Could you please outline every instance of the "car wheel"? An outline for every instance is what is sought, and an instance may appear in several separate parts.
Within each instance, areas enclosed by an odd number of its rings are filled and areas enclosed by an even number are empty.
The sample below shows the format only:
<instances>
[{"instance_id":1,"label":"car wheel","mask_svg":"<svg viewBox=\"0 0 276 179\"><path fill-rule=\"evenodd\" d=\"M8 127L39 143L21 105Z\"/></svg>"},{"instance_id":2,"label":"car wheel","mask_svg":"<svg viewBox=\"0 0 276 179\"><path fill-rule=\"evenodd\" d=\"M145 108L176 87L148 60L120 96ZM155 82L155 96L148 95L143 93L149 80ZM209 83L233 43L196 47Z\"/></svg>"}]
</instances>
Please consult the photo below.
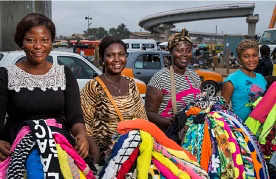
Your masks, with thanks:
<instances>
[{"instance_id":1,"label":"car wheel","mask_svg":"<svg viewBox=\"0 0 276 179\"><path fill-rule=\"evenodd\" d=\"M208 95L211 96L216 96L217 92L218 91L217 86L214 82L210 81L205 81L204 83L203 81L202 87L202 91L207 92L208 90Z\"/></svg>"}]
</instances>

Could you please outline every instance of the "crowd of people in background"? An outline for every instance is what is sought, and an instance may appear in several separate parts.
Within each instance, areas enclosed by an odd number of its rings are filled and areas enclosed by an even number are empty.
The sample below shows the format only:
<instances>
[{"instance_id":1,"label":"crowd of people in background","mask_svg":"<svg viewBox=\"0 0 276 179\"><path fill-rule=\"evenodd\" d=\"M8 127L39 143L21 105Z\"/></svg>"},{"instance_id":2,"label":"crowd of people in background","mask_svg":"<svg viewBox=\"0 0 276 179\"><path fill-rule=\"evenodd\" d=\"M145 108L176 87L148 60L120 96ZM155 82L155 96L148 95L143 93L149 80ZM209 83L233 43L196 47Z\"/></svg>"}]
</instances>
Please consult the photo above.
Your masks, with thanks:
<instances>
[{"instance_id":1,"label":"crowd of people in background","mask_svg":"<svg viewBox=\"0 0 276 179\"><path fill-rule=\"evenodd\" d=\"M134 79L120 75L126 65L127 51L125 43L120 39L110 36L104 37L99 46L99 57L103 62L103 74L89 81L80 92L75 78L68 67L51 63L46 60L52 49L52 44L55 37L55 25L49 18L37 13L31 13L24 17L18 24L16 29L15 42L25 51L26 59L6 68L0 68L0 178L41 178L53 176L72 178L76 176L80 178L96 178L95 175L105 178L120 178L150 175L169 176L173 178L209 178L229 177L238 178L244 176L260 178L270 175L275 176L276 163L269 161L276 149L276 143L264 144L261 149L246 127L247 118L258 120L258 114L263 116L261 122L255 124L259 126L263 125L260 130L266 127L265 120L269 118L270 122L269 137L267 141L275 140L276 116L271 116L270 110L275 112L276 90L275 78L271 76L273 67L269 58L270 50L266 45L261 46L259 55L259 46L257 41L249 39L241 40L236 49L237 57L231 52L228 63L234 68L241 67L225 79L221 96L209 97L201 88L201 81L199 75L187 66L192 62L199 65L207 63L206 61L201 62L202 54L198 49L193 59L193 44L187 29L171 35L168 40L168 50L173 58L168 66L162 69L153 76L147 86L145 104L143 103ZM222 61L222 54L217 54L214 50L210 58L215 67ZM269 157L266 164L261 161L264 150ZM256 112L253 108L264 109L263 114ZM269 104L261 98L270 99ZM245 141L252 143L248 148ZM259 104L268 104L260 106L255 104L259 100ZM156 172L151 173L152 166ZM141 166L141 160L146 164ZM260 135L256 132L257 140ZM267 116L263 115L267 111Z\"/></svg>"}]
</instances>

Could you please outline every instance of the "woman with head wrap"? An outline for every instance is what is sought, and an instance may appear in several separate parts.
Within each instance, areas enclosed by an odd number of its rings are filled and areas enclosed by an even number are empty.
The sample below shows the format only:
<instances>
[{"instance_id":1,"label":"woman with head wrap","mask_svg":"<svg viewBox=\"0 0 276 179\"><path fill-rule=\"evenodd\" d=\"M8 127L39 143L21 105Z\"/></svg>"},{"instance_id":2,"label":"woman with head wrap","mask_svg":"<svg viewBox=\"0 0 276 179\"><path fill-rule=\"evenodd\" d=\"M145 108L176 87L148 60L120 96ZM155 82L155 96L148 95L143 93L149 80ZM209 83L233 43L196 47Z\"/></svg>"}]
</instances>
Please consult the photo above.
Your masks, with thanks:
<instances>
[{"instance_id":1,"label":"woman with head wrap","mask_svg":"<svg viewBox=\"0 0 276 179\"><path fill-rule=\"evenodd\" d=\"M146 95L145 104L146 111L148 116L149 120L154 123L162 129L166 129L172 124L173 120L173 116L171 90L170 67L172 66L174 73L176 97L176 108L179 110L185 107L187 104L195 99L196 95L200 93L200 79L197 73L192 70L187 68L189 63L192 58L192 48L193 46L187 30L183 29L181 33L176 33L171 35L168 41L168 47L170 52L172 56L172 65L168 67L164 68L158 72L153 76L148 84Z\"/></svg>"},{"instance_id":2,"label":"woman with head wrap","mask_svg":"<svg viewBox=\"0 0 276 179\"><path fill-rule=\"evenodd\" d=\"M248 116L252 109L252 105L257 98L263 94L266 89L267 82L261 74L253 72L257 66L259 61L259 49L258 42L254 40L246 39L241 41L236 50L239 59L242 66L242 68L231 74L225 79L222 91L222 95L229 104L231 100L233 111L244 121L246 120Z\"/></svg>"}]
</instances>

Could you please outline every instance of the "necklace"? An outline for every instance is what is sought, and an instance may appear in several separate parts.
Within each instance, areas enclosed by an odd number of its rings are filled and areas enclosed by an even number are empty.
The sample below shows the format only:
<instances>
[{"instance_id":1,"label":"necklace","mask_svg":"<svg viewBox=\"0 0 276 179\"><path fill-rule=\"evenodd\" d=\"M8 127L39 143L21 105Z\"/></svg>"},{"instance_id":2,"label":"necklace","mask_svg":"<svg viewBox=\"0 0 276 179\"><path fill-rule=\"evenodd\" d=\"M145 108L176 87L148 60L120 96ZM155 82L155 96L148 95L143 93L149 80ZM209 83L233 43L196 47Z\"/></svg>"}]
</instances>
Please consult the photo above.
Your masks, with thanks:
<instances>
[{"instance_id":1,"label":"necklace","mask_svg":"<svg viewBox=\"0 0 276 179\"><path fill-rule=\"evenodd\" d=\"M110 82L111 85L113 86L114 88L118 90L119 94L121 94L121 90L122 90L123 85L121 85L121 88L120 89L115 86L115 83L113 81L110 81L107 77L106 74L104 73L104 75L107 81ZM120 82L119 83L122 82L121 78L120 78ZM122 83L121 83L122 84Z\"/></svg>"}]
</instances>

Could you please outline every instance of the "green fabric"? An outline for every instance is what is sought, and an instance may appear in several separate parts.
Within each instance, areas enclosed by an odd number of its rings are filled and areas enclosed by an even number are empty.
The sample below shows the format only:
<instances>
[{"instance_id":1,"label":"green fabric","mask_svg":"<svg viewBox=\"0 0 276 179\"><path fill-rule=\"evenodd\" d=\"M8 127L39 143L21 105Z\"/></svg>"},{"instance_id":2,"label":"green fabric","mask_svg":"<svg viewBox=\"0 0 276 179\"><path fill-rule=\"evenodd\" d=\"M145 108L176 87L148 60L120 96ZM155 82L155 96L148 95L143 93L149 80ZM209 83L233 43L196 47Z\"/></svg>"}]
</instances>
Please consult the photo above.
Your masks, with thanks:
<instances>
[{"instance_id":1,"label":"green fabric","mask_svg":"<svg viewBox=\"0 0 276 179\"><path fill-rule=\"evenodd\" d=\"M139 147L139 150L140 154L137 159L137 179L147 179L148 177L148 172L150 168L152 156L153 146L153 141L154 143L152 136L148 133L144 131L140 130L140 134L142 141Z\"/></svg>"},{"instance_id":2,"label":"green fabric","mask_svg":"<svg viewBox=\"0 0 276 179\"><path fill-rule=\"evenodd\" d=\"M256 135L258 130L261 125L261 123L257 120L256 120L253 118L249 116L246 120L245 123L254 135ZM255 108L260 101L261 101L263 97L259 96L261 97L258 97L256 101L254 102L252 106Z\"/></svg>"},{"instance_id":3,"label":"green fabric","mask_svg":"<svg viewBox=\"0 0 276 179\"><path fill-rule=\"evenodd\" d=\"M259 128L260 128L261 124L258 120L256 120L253 118L249 116L245 122L245 123L250 130L254 135L256 135Z\"/></svg>"},{"instance_id":4,"label":"green fabric","mask_svg":"<svg viewBox=\"0 0 276 179\"><path fill-rule=\"evenodd\" d=\"M275 104L272 109L269 113L266 119L264 125L263 123L263 128L261 133L259 139L260 144L265 144L266 142L266 138L267 136L270 132L272 128L273 128L276 121L276 104Z\"/></svg>"}]
</instances>

